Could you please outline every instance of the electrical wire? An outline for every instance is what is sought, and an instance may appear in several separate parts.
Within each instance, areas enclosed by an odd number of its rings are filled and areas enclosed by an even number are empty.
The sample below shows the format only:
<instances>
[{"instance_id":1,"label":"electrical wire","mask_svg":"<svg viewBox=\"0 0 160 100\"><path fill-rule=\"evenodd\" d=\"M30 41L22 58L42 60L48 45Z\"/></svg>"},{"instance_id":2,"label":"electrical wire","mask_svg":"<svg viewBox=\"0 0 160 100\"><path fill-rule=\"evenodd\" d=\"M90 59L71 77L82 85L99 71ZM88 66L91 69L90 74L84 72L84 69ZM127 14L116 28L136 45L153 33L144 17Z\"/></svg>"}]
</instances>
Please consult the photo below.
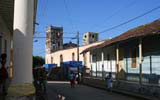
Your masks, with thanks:
<instances>
[{"instance_id":1,"label":"electrical wire","mask_svg":"<svg viewBox=\"0 0 160 100\"><path fill-rule=\"evenodd\" d=\"M104 24L96 25L94 25L96 29L98 27L102 27L107 24L106 23L108 21L110 20L108 19L111 19L115 16L123 10L121 9L124 9L125 7L125 9L134 5L136 1L137 0L133 0L135 1L130 2L126 5L118 9L109 16L105 18L106 19L102 22L105 22Z\"/></svg>"},{"instance_id":2,"label":"electrical wire","mask_svg":"<svg viewBox=\"0 0 160 100\"><path fill-rule=\"evenodd\" d=\"M76 37L63 37L63 39L71 39ZM32 37L35 38L39 38L46 39L46 37Z\"/></svg>"},{"instance_id":3,"label":"electrical wire","mask_svg":"<svg viewBox=\"0 0 160 100\"><path fill-rule=\"evenodd\" d=\"M156 7L142 14L131 19L126 21L127 22L124 22L118 25L116 25L112 27L99 32L99 33L103 33L117 28L122 26L135 20L148 14L151 13L156 10L160 8L160 6L159 6L157 7Z\"/></svg>"},{"instance_id":4,"label":"electrical wire","mask_svg":"<svg viewBox=\"0 0 160 100\"><path fill-rule=\"evenodd\" d=\"M64 1L64 5L66 10L69 21L70 25L71 23L72 30L74 30L73 21L71 18L71 14L70 13L67 5L66 0L62 0Z\"/></svg>"},{"instance_id":5,"label":"electrical wire","mask_svg":"<svg viewBox=\"0 0 160 100\"><path fill-rule=\"evenodd\" d=\"M44 0L46 1L46 3L43 10L42 11L42 16L44 19L45 15L46 10L47 12L48 6L48 0Z\"/></svg>"},{"instance_id":6,"label":"electrical wire","mask_svg":"<svg viewBox=\"0 0 160 100\"><path fill-rule=\"evenodd\" d=\"M78 32L76 32L61 32L64 34L74 34ZM43 34L47 33L44 31L37 31L34 33L45 33Z\"/></svg>"},{"instance_id":7,"label":"electrical wire","mask_svg":"<svg viewBox=\"0 0 160 100\"><path fill-rule=\"evenodd\" d=\"M38 7L38 8L40 12L39 11L39 16L36 17L38 18L42 18L43 20L47 7L48 9L48 0L38 0L38 6L42 5L44 6ZM47 2L44 2L45 1Z\"/></svg>"}]
</instances>

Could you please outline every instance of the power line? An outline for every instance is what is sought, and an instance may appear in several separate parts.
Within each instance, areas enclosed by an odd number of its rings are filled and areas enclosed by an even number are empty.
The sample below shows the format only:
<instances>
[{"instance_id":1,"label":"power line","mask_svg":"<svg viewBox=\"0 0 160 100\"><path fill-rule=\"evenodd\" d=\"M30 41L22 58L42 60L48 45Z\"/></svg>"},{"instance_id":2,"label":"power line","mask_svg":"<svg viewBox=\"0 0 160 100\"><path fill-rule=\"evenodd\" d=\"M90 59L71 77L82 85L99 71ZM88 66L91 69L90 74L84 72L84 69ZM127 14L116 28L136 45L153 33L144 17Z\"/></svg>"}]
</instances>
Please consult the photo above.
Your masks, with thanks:
<instances>
[{"instance_id":1,"label":"power line","mask_svg":"<svg viewBox=\"0 0 160 100\"><path fill-rule=\"evenodd\" d=\"M45 12L47 11L48 7L48 0L46 0L46 3L43 10L42 11L42 17L45 17Z\"/></svg>"},{"instance_id":2,"label":"power line","mask_svg":"<svg viewBox=\"0 0 160 100\"><path fill-rule=\"evenodd\" d=\"M131 2L126 5L125 5L122 7L118 9L109 16L105 18L105 20L103 22L107 22L108 20L113 18L113 17L119 13L120 13L121 10L125 8L130 7L134 4L135 4L136 0L135 0ZM100 27L101 27L105 25L107 23L105 23L102 25L103 24L97 25L93 25L97 27L95 28Z\"/></svg>"},{"instance_id":3,"label":"power line","mask_svg":"<svg viewBox=\"0 0 160 100\"><path fill-rule=\"evenodd\" d=\"M69 21L72 27L72 31L74 29L73 22L71 18L71 14L70 13L67 5L66 0L62 0L64 1L64 5L69 19Z\"/></svg>"},{"instance_id":4,"label":"power line","mask_svg":"<svg viewBox=\"0 0 160 100\"><path fill-rule=\"evenodd\" d=\"M46 0L36 0L38 1L38 4L39 6L42 5L44 6L38 7L39 9L38 13L39 11L39 16L35 16L37 17L37 20L39 18L40 19L45 19L46 15L45 17L46 14L44 13L47 12L48 8L48 2L50 1ZM41 20L38 20L36 21L40 21L40 22L38 22L39 25L40 23L41 25ZM38 26L37 24L36 30L38 27ZM39 2L41 1L41 3ZM45 1L46 1L46 2L45 3ZM36 33L36 32L35 31L35 33Z\"/></svg>"},{"instance_id":5,"label":"power line","mask_svg":"<svg viewBox=\"0 0 160 100\"><path fill-rule=\"evenodd\" d=\"M48 6L47 7L48 3L48 0L45 0L47 2L43 2L45 1L43 0L37 0L38 2L38 4L39 6L42 5L44 6L38 7L39 9L39 11L42 11L38 14L40 15L36 17L40 17L38 18L43 17L44 17L45 13L46 10Z\"/></svg>"},{"instance_id":6,"label":"power line","mask_svg":"<svg viewBox=\"0 0 160 100\"><path fill-rule=\"evenodd\" d=\"M44 38L45 39L47 37L32 37L35 38Z\"/></svg>"},{"instance_id":7,"label":"power line","mask_svg":"<svg viewBox=\"0 0 160 100\"><path fill-rule=\"evenodd\" d=\"M156 7L142 14L131 19L118 25L112 27L99 32L99 33L103 33L114 29L126 24L135 20L148 14L160 8L160 6L159 6L157 7Z\"/></svg>"},{"instance_id":8,"label":"power line","mask_svg":"<svg viewBox=\"0 0 160 100\"><path fill-rule=\"evenodd\" d=\"M71 39L76 37L63 37L64 40L64 38L67 39ZM45 39L47 37L32 37L35 38L40 38Z\"/></svg>"},{"instance_id":9,"label":"power line","mask_svg":"<svg viewBox=\"0 0 160 100\"><path fill-rule=\"evenodd\" d=\"M61 32L64 34L75 34L77 32ZM44 31L37 31L34 33L47 33Z\"/></svg>"}]
</instances>

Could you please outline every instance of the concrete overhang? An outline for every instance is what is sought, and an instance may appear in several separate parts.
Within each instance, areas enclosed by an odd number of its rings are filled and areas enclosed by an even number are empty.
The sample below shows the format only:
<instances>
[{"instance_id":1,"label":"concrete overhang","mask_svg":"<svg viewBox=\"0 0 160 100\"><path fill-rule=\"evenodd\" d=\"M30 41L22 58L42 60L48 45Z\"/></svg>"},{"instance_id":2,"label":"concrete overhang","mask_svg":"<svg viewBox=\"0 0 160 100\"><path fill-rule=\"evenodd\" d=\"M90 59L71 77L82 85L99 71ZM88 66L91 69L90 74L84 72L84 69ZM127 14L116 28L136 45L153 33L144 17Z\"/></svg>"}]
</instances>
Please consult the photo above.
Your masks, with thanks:
<instances>
[{"instance_id":1,"label":"concrete overhang","mask_svg":"<svg viewBox=\"0 0 160 100\"><path fill-rule=\"evenodd\" d=\"M14 7L14 0L0 0L0 16L1 20L0 23L1 27L2 27L1 31L5 33L8 32L12 35L13 33L13 21ZM3 28L4 26L7 28Z\"/></svg>"},{"instance_id":2,"label":"concrete overhang","mask_svg":"<svg viewBox=\"0 0 160 100\"><path fill-rule=\"evenodd\" d=\"M16 0L0 0L0 23L1 27L0 25L1 29L0 27L1 32L5 32L3 33L9 32L12 36L13 34L13 27L14 13L14 1ZM37 0L34 0L34 25L36 21L37 6ZM3 28L4 27L6 28Z\"/></svg>"}]
</instances>

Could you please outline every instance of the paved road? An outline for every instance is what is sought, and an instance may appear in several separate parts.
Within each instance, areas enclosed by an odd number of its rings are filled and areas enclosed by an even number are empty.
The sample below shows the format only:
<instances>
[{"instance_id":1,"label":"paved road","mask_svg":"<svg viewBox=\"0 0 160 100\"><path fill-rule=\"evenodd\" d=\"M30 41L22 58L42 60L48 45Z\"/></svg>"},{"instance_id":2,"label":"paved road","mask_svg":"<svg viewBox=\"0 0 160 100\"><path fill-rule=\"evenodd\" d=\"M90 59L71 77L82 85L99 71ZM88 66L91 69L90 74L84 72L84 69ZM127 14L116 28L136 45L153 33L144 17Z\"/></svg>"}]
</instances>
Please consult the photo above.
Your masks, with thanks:
<instances>
[{"instance_id":1,"label":"paved road","mask_svg":"<svg viewBox=\"0 0 160 100\"><path fill-rule=\"evenodd\" d=\"M65 100L139 100L139 99L123 95L114 93L107 92L107 91L95 88L82 85L76 85L76 87L74 88L70 88L69 82L62 82L55 81L51 82L48 82L47 95L46 99L49 100L61 100L59 99L58 99L58 95L63 95L65 98Z\"/></svg>"}]
</instances>

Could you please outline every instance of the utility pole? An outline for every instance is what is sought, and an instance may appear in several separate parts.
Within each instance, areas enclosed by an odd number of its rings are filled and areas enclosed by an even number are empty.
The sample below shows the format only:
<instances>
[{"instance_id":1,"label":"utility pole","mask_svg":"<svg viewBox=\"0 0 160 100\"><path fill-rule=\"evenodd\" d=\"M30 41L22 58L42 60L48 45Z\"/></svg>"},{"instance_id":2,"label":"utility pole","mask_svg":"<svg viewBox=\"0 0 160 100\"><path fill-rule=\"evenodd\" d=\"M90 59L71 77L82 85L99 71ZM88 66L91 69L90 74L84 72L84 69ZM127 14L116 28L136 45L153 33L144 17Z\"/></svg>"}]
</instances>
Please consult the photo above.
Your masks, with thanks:
<instances>
[{"instance_id":1,"label":"utility pole","mask_svg":"<svg viewBox=\"0 0 160 100\"><path fill-rule=\"evenodd\" d=\"M80 82L80 74L79 76L80 71L79 58L79 32L77 32L77 60L78 64L77 68L78 74L78 85Z\"/></svg>"}]
</instances>

